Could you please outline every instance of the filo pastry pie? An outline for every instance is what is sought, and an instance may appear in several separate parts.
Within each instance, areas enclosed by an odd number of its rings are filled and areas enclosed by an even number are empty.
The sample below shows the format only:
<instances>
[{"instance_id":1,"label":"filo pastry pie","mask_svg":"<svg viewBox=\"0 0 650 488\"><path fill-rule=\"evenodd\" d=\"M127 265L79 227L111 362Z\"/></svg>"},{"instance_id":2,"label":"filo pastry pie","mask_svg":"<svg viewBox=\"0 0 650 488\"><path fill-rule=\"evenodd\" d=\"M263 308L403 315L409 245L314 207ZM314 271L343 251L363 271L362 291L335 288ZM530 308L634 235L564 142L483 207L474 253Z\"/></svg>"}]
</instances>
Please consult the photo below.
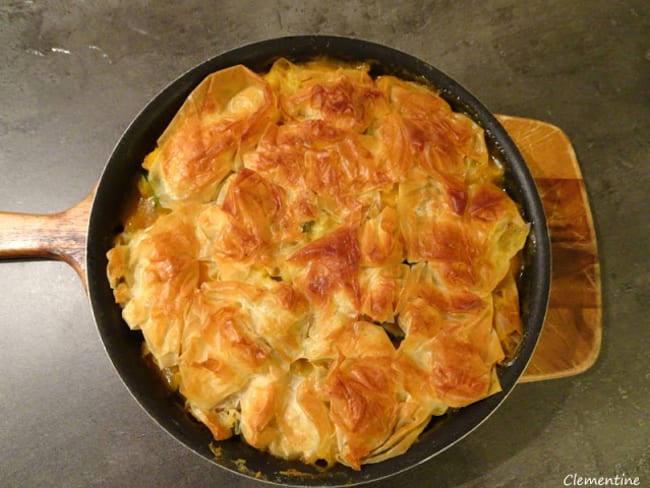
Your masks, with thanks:
<instances>
[{"instance_id":1,"label":"filo pastry pie","mask_svg":"<svg viewBox=\"0 0 650 488\"><path fill-rule=\"evenodd\" d=\"M108 256L108 277L129 328L143 331L145 353L184 399L187 409L220 440L239 434L250 445L280 457L317 465L340 463L358 470L365 463L376 463L407 451L433 417L470 404L501 390L496 368L514 357L522 336L516 280L520 253L530 228L502 186L503 167L488 154L482 128L462 113L457 113L430 87L391 76L370 77L367 64L350 65L323 58L299 65L281 58L263 75L238 65L211 74L192 92L144 162L137 197Z\"/></svg>"}]
</instances>

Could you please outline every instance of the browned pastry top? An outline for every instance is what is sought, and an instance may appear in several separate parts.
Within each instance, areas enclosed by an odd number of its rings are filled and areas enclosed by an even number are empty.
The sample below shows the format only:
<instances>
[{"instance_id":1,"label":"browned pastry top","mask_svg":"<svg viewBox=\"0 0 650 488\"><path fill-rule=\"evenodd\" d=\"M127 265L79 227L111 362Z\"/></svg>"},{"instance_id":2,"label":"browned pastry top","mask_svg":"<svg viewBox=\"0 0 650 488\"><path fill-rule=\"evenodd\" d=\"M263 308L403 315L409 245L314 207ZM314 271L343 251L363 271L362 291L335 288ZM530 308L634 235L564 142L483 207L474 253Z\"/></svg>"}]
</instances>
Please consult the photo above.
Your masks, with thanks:
<instances>
[{"instance_id":1,"label":"browned pastry top","mask_svg":"<svg viewBox=\"0 0 650 488\"><path fill-rule=\"evenodd\" d=\"M143 164L146 173L139 185L140 196L109 256L108 276L129 327L142 330L147 352L185 400L188 410L209 428L217 441L239 433L250 445L284 458L342 463L355 469L405 452L433 416L467 405L500 390L495 366L515 354L522 333L515 279L519 254L530 228L500 184L504 169L488 154L482 129L468 117L455 111L429 87L389 76L370 78L366 64L352 66L323 59L299 65L280 58L265 75L237 65L210 75L193 91Z\"/></svg>"}]
</instances>

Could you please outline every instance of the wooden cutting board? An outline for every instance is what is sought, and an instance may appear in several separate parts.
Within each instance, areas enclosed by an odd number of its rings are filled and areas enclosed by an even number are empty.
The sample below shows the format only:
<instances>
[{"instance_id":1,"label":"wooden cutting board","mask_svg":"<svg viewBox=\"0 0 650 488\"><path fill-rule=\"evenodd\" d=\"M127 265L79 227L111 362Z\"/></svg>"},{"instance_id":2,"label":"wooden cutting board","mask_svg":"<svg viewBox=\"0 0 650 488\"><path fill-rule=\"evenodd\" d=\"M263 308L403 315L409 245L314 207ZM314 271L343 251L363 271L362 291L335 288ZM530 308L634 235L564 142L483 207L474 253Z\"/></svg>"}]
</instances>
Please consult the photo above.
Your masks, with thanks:
<instances>
[{"instance_id":1,"label":"wooden cutting board","mask_svg":"<svg viewBox=\"0 0 650 488\"><path fill-rule=\"evenodd\" d=\"M498 117L520 149L537 183L544 205L550 229L553 261L550 305L539 343L529 365L522 378L522 382L564 377L581 373L594 364L599 353L601 341L601 288L596 238L587 195L575 153L567 136L557 127L540 121L508 116ZM0 258L23 257L40 257L62 259L74 267L85 286L85 234L94 190L86 198L70 209L55 214L39 215L0 213Z\"/></svg>"},{"instance_id":2,"label":"wooden cutting board","mask_svg":"<svg viewBox=\"0 0 650 488\"><path fill-rule=\"evenodd\" d=\"M578 162L570 140L560 128L544 122L509 116L497 116L519 148L534 177L544 205L551 237L552 259L552 280L549 307L541 336L533 357L520 381L527 382L571 376L585 371L595 363L600 350L602 333L601 314L601 284L596 237L588 197Z\"/></svg>"}]
</instances>

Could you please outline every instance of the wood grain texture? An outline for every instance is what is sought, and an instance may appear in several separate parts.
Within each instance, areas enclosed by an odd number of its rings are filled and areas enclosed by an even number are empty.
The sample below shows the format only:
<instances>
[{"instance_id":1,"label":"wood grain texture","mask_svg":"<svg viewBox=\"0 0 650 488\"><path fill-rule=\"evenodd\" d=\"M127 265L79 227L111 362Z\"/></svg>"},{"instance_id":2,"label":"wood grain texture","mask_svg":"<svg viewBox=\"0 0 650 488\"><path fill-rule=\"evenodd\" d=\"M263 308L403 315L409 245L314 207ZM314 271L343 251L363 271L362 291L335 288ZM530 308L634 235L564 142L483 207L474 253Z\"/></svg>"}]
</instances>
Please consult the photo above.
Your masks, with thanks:
<instances>
[{"instance_id":1,"label":"wood grain texture","mask_svg":"<svg viewBox=\"0 0 650 488\"><path fill-rule=\"evenodd\" d=\"M85 267L87 226L94 193L94 188L83 200L69 209L61 212L50 214L32 214L0 212L0 259L26 259L40 258L62 260L72 266L79 276L85 289L87 290Z\"/></svg>"},{"instance_id":2,"label":"wood grain texture","mask_svg":"<svg viewBox=\"0 0 650 488\"><path fill-rule=\"evenodd\" d=\"M572 145L566 134L556 126L540 121L509 116L497 116L519 148L535 180L541 196L547 218L551 238L552 258L552 278L549 308L538 345L526 371L520 381L527 382L571 376L585 371L594 364L600 351L602 331L601 316L601 286L596 237L588 198L579 165Z\"/></svg>"},{"instance_id":3,"label":"wood grain texture","mask_svg":"<svg viewBox=\"0 0 650 488\"><path fill-rule=\"evenodd\" d=\"M531 361L520 381L527 382L564 377L581 373L594 364L599 354L601 342L601 289L597 247L591 212L579 165L569 139L558 127L539 121L509 116L497 116L519 148L535 179L542 198L550 230L553 262L551 291L549 309L539 342ZM66 211L48 215L35 215L0 212L0 258L50 258L63 260L75 268L86 288L85 265L85 245L88 219L94 193L94 189L83 201Z\"/></svg>"}]
</instances>

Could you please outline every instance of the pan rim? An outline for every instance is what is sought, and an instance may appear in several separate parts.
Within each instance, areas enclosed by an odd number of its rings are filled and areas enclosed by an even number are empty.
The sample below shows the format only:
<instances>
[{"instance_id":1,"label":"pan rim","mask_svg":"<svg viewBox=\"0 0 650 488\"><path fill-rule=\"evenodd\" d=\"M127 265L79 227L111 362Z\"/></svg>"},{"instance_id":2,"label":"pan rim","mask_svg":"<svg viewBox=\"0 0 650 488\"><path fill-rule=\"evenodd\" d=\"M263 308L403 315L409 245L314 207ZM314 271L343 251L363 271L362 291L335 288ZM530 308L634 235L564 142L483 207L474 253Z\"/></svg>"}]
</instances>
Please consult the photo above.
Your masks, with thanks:
<instances>
[{"instance_id":1,"label":"pan rim","mask_svg":"<svg viewBox=\"0 0 650 488\"><path fill-rule=\"evenodd\" d=\"M493 114L472 94L442 71L415 57L388 46L351 37L319 35L304 35L273 38L255 42L222 52L186 71L170 83L146 104L119 139L101 174L90 212L86 254L86 275L93 316L104 347L121 380L136 401L158 425L176 440L201 457L226 470L259 481L285 486L321 486L324 481L327 486L349 486L378 481L402 473L426 462L454 445L471 433L493 414L511 392L532 357L545 317L550 286L550 243L542 204L533 179L517 147ZM129 370L133 365L132 359L126 360L120 352L120 341L115 338L112 329L104 326L105 321L116 321L115 311L106 312L106 294L109 290L105 272L105 253L107 241L105 209L115 203L114 192L120 190L114 176L124 169L125 159L137 160L138 154L130 144L151 136L157 127L143 127L148 121L165 119L165 114L171 113L180 100L209 73L227 65L238 64L232 61L260 58L272 52L284 51L289 57L320 49L328 54L348 47L348 53L364 51L394 62L431 81L451 103L471 109L468 115L479 122L500 152L504 154L507 167L518 184L526 220L531 223L532 268L537 285L530 291L532 306L528 312L525 335L519 359L500 374L504 391L464 408L465 428L455 433L446 433L451 428L443 426L442 432L445 437L438 445L434 442L416 443L403 455L376 465L364 465L360 473L349 470L351 478L339 483L336 477L299 479L276 474L276 478L256 479L254 470L244 473L236 466L211 458L206 448L197 446L174 420L161 418L160 410L142 386ZM452 420L451 431L457 425Z\"/></svg>"}]
</instances>

